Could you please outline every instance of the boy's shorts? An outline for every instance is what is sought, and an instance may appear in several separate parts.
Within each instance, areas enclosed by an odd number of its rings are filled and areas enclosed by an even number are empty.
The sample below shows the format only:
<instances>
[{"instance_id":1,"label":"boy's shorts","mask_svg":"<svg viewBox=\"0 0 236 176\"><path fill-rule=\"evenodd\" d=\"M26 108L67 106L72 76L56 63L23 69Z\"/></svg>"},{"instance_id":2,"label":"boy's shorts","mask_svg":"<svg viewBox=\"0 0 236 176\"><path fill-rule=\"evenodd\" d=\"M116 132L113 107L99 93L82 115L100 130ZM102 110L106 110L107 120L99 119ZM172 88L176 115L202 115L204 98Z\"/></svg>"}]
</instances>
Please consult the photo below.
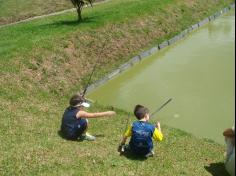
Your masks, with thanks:
<instances>
[{"instance_id":1,"label":"boy's shorts","mask_svg":"<svg viewBox=\"0 0 236 176\"><path fill-rule=\"evenodd\" d=\"M82 117L79 121L78 125L77 123L77 128L76 132L77 138L81 136L85 131L87 128L88 120L86 119L82 119Z\"/></svg>"},{"instance_id":2,"label":"boy's shorts","mask_svg":"<svg viewBox=\"0 0 236 176\"><path fill-rule=\"evenodd\" d=\"M153 151L153 149L141 148L133 148L129 145L127 145L126 144L125 149L127 152L132 152L134 154L142 156L146 156L148 154Z\"/></svg>"},{"instance_id":3,"label":"boy's shorts","mask_svg":"<svg viewBox=\"0 0 236 176\"><path fill-rule=\"evenodd\" d=\"M88 123L88 120L86 119L81 118L77 123L75 126L75 128L73 130L73 134L72 134L69 136L67 137L72 140L76 140L86 131Z\"/></svg>"},{"instance_id":4,"label":"boy's shorts","mask_svg":"<svg viewBox=\"0 0 236 176\"><path fill-rule=\"evenodd\" d=\"M138 156L142 156L147 158L154 155L154 154L153 150L151 150L147 152L137 152L133 150L132 149L129 144L127 144L123 146L123 153L126 154L133 154Z\"/></svg>"}]
</instances>

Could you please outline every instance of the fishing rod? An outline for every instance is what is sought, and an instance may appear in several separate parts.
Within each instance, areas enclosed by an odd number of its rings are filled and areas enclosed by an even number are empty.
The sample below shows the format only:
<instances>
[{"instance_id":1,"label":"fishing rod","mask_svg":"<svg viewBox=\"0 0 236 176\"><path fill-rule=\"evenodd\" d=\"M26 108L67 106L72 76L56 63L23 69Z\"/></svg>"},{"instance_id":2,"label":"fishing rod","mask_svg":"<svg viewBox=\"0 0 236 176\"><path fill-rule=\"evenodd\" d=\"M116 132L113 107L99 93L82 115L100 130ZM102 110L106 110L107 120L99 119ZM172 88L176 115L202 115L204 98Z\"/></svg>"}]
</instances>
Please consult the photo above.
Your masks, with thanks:
<instances>
[{"instance_id":1,"label":"fishing rod","mask_svg":"<svg viewBox=\"0 0 236 176\"><path fill-rule=\"evenodd\" d=\"M93 74L94 74L96 67L98 63L99 62L96 62L93 68L92 73L91 73L86 86L82 94L82 97L84 97L86 93L88 88ZM105 41L102 46L103 49L106 43ZM100 58L102 52L101 51L98 58Z\"/></svg>"},{"instance_id":2,"label":"fishing rod","mask_svg":"<svg viewBox=\"0 0 236 176\"><path fill-rule=\"evenodd\" d=\"M91 73L85 88L82 94L82 97L84 97L86 93L90 83L92 76L93 75L97 65L97 61L93 68L92 73Z\"/></svg>"},{"instance_id":3,"label":"fishing rod","mask_svg":"<svg viewBox=\"0 0 236 176\"><path fill-rule=\"evenodd\" d=\"M149 116L151 117L153 116L157 113L164 107L173 99L171 98L169 99L163 104L155 111Z\"/></svg>"},{"instance_id":4,"label":"fishing rod","mask_svg":"<svg viewBox=\"0 0 236 176\"><path fill-rule=\"evenodd\" d=\"M151 117L157 113L169 103L172 99L171 97L170 99L169 99L164 103L155 111L149 116ZM126 126L125 130L127 130L128 124L130 120L130 113L128 113L128 118L127 119Z\"/></svg>"},{"instance_id":5,"label":"fishing rod","mask_svg":"<svg viewBox=\"0 0 236 176\"><path fill-rule=\"evenodd\" d=\"M128 126L130 119L130 111L128 114L128 117L126 121L126 125L124 130L124 134L125 133L128 127Z\"/></svg>"},{"instance_id":6,"label":"fishing rod","mask_svg":"<svg viewBox=\"0 0 236 176\"><path fill-rule=\"evenodd\" d=\"M151 117L157 113L169 103L172 99L171 97L170 99L169 99L158 108L157 110L153 112L150 116ZM121 153L125 151L125 146L123 145L119 145L118 149L119 153L120 151ZM124 134L126 130L127 130L129 121L130 121L130 113L128 113L128 116L125 129Z\"/></svg>"}]
</instances>

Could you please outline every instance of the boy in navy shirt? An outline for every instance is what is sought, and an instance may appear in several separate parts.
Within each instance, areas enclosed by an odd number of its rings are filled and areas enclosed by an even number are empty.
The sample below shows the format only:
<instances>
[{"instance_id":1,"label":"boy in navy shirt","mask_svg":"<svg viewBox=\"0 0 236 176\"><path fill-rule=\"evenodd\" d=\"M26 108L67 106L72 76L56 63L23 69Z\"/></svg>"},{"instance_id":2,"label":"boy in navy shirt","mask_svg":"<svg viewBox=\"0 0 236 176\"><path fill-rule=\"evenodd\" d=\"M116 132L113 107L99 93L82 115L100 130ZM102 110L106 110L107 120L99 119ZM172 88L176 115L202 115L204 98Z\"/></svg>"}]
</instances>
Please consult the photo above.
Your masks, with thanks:
<instances>
[{"instance_id":1,"label":"boy in navy shirt","mask_svg":"<svg viewBox=\"0 0 236 176\"><path fill-rule=\"evenodd\" d=\"M96 118L106 116L111 116L117 114L113 111L100 112L92 113L86 112L84 109L90 106L81 95L75 94L77 95L72 96L69 103L70 105L71 106L67 107L63 115L61 125L61 131L66 139L73 140L77 140L78 138L82 140L91 140L89 141L95 140L95 137L87 133L88 124L88 120L86 119L92 118Z\"/></svg>"},{"instance_id":2,"label":"boy in navy shirt","mask_svg":"<svg viewBox=\"0 0 236 176\"><path fill-rule=\"evenodd\" d=\"M149 157L154 155L153 148L153 139L157 141L162 141L163 139L163 135L161 131L161 127L159 122L157 122L156 126L152 125L153 124L148 123L149 119L149 110L145 107L141 105L136 105L134 111L134 113L138 121L133 122L133 124L129 127L128 128L124 135L121 143L119 146L118 150L121 154L125 152L131 152L134 154L141 156ZM129 144L130 145L125 145L126 141L128 137L131 137Z\"/></svg>"}]
</instances>

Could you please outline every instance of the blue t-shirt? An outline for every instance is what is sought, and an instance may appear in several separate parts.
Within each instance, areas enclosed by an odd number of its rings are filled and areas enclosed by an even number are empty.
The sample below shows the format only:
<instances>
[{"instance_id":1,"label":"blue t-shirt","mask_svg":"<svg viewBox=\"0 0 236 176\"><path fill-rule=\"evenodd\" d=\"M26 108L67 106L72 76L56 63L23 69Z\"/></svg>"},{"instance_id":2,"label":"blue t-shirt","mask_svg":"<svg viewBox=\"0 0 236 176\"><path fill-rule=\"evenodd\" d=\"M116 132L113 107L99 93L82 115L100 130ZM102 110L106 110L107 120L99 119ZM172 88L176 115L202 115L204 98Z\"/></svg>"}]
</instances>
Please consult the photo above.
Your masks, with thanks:
<instances>
[{"instance_id":1,"label":"blue t-shirt","mask_svg":"<svg viewBox=\"0 0 236 176\"><path fill-rule=\"evenodd\" d=\"M155 128L155 126L147 122L141 121L137 121L132 124L132 134L131 139L129 143L129 145L132 151L137 154L145 155L150 152L153 148L153 143L152 138Z\"/></svg>"},{"instance_id":2,"label":"blue t-shirt","mask_svg":"<svg viewBox=\"0 0 236 176\"><path fill-rule=\"evenodd\" d=\"M81 129L81 122L83 122L86 120L79 118L77 118L76 115L79 111L79 109L77 108L72 107L68 107L65 111L62 118L61 129L62 133L64 134L66 138L73 139L74 139L78 138L81 132L80 127Z\"/></svg>"}]
</instances>

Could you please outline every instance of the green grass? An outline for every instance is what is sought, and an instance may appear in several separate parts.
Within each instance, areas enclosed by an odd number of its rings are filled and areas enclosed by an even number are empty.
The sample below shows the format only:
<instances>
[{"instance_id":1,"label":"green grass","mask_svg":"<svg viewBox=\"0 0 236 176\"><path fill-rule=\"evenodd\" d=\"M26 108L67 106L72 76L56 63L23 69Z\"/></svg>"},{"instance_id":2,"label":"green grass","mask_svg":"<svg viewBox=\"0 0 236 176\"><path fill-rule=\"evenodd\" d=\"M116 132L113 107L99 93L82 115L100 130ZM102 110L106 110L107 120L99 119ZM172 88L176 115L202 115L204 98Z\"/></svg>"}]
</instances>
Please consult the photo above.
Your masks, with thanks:
<instances>
[{"instance_id":1,"label":"green grass","mask_svg":"<svg viewBox=\"0 0 236 176\"><path fill-rule=\"evenodd\" d=\"M174 4L178 4L174 0L156 1L151 0L143 1L138 0L134 1L128 0L129 1L119 0L108 2L108 3L97 6L92 9L84 9L84 20L82 23L78 23L76 14L71 12L61 15L41 19L30 22L8 27L0 28L0 53L1 61L6 59L13 58L16 56L21 55L30 51L34 48L42 47L44 48L51 49L52 45L56 46L54 42L61 42L70 35L75 33L79 35L87 31L95 30L108 24L117 24L121 25L135 21L139 18L145 18L152 15L161 24L172 15L177 14L177 17L171 16L174 18L180 23L176 28L177 32L187 27L193 23L198 21L217 10L223 4L225 5L233 0L228 0L228 2L221 1L215 7L211 7L211 9L199 6L199 11L196 17L193 12L194 6L190 8L182 3L179 8L174 9ZM209 6L215 4L210 1L211 3L206 2L202 4ZM172 9L175 11L171 14L168 8ZM198 6L203 3L198 1ZM204 9L206 11L200 11Z\"/></svg>"},{"instance_id":2,"label":"green grass","mask_svg":"<svg viewBox=\"0 0 236 176\"><path fill-rule=\"evenodd\" d=\"M35 16L46 14L63 10L74 7L70 1L62 0L52 0L45 2L47 1L39 0L21 0L13 1L15 0L10 0L4 1L6 0L0 0L0 9L1 7L0 16L0 25L18 21L24 19Z\"/></svg>"},{"instance_id":3,"label":"green grass","mask_svg":"<svg viewBox=\"0 0 236 176\"><path fill-rule=\"evenodd\" d=\"M0 38L2 39L0 43L0 55L2 59L7 58L12 58L18 54L23 53L30 50L34 47L50 47L53 43L49 40L58 39L62 39L62 37L67 37L67 34L75 32L85 32L88 30L96 29L109 23L119 24L120 23L125 23L140 16L140 15L144 16L149 13L152 13L163 6L165 6L171 2L166 0L164 3L159 1L151 1L147 2L137 1L127 1L119 0L117 1L111 2L97 6L92 9L84 9L84 20L82 23L78 23L76 14L71 12L53 17L46 18L27 23L17 25L3 28L0 28ZM141 14L139 9L142 9Z\"/></svg>"},{"instance_id":4,"label":"green grass","mask_svg":"<svg viewBox=\"0 0 236 176\"><path fill-rule=\"evenodd\" d=\"M41 0L16 0L18 1L13 0L9 0L5 1L6 0L0 0L0 9L1 7L0 16L0 25L3 25L15 22L37 16L50 14L55 12L59 12L63 10L71 9L74 7L70 0L52 0L45 2L47 1ZM104 0L95 0L97 2L102 1Z\"/></svg>"},{"instance_id":5,"label":"green grass","mask_svg":"<svg viewBox=\"0 0 236 176\"><path fill-rule=\"evenodd\" d=\"M81 64L90 67L89 65L93 64L95 59L100 59L100 65L105 71L97 75L96 79L102 76L141 51L172 36L216 11L230 3L233 0L222 1L217 1L209 0L203 2L199 0L193 1L186 0L182 1L169 0L163 1L157 1L149 0L145 1L137 0L115 0L96 6L92 9L84 9L83 15L85 20L78 24L77 17L75 13L69 13L41 19L8 27L0 28L0 70L1 74L15 74L28 80L31 77L39 77L42 87L47 82L53 82L52 88L55 86L55 80L48 81L49 77L54 78L58 71L62 74L56 79L64 81L56 84L58 88L58 84L67 84L72 75L75 75L75 80L82 80L87 73L83 74L76 72L76 64ZM71 68L64 69L69 60L74 63ZM21 70L27 70L28 75L23 74ZM104 42L106 50L101 49ZM35 80L29 80L30 84ZM39 82L37 79L36 86ZM50 68L47 67L49 63Z\"/></svg>"},{"instance_id":6,"label":"green grass","mask_svg":"<svg viewBox=\"0 0 236 176\"><path fill-rule=\"evenodd\" d=\"M198 21L210 15L234 1L230 0L209 0L205 1L197 0L169 0L163 1L143 0L117 0L96 6L92 9L84 9L83 14L84 19L83 23L77 23L77 17L75 13L70 13L49 17L11 26L0 28L0 128L0 175L136 175L181 175L208 175L216 171L222 172L223 146L204 140L198 139L179 130L163 126L165 140L156 146L156 157L143 161L133 158L120 157L116 151L126 120L127 113L119 110L116 117L109 119L104 118L91 120L91 133L106 135L93 142L67 142L57 134L60 124L61 116L71 95L82 88L92 70L94 63L98 62L98 68L92 81L102 77L116 67L141 51L172 36ZM90 111L98 111L110 109L110 107L102 107L96 104Z\"/></svg>"},{"instance_id":7,"label":"green grass","mask_svg":"<svg viewBox=\"0 0 236 176\"><path fill-rule=\"evenodd\" d=\"M39 111L38 107L22 105L21 110L16 110L14 114L18 117L10 120L9 124L1 125L1 139L5 145L1 145L1 158L0 171L1 175L151 175L157 173L164 176L177 175L196 175L206 176L215 171L209 166L214 163L221 163L223 160L223 147L217 144L196 138L182 131L164 126L162 127L165 138L163 142L159 143L155 143L155 157L145 160L132 156L120 156L116 150L121 138L126 123L127 113L117 109L115 109L118 115L112 118L103 118L90 120L90 133L100 136L93 142L74 142L66 141L58 135L58 131L60 124L60 118L63 111L62 106L66 106L67 103L64 98L60 105L57 101L44 103L44 105ZM90 111L98 111L112 109L109 107L102 107L95 104ZM223 166L219 164L218 169L224 174ZM27 116L24 111L29 111L31 115ZM10 114L6 114L6 118ZM21 113L20 117L18 113Z\"/></svg>"}]
</instances>

